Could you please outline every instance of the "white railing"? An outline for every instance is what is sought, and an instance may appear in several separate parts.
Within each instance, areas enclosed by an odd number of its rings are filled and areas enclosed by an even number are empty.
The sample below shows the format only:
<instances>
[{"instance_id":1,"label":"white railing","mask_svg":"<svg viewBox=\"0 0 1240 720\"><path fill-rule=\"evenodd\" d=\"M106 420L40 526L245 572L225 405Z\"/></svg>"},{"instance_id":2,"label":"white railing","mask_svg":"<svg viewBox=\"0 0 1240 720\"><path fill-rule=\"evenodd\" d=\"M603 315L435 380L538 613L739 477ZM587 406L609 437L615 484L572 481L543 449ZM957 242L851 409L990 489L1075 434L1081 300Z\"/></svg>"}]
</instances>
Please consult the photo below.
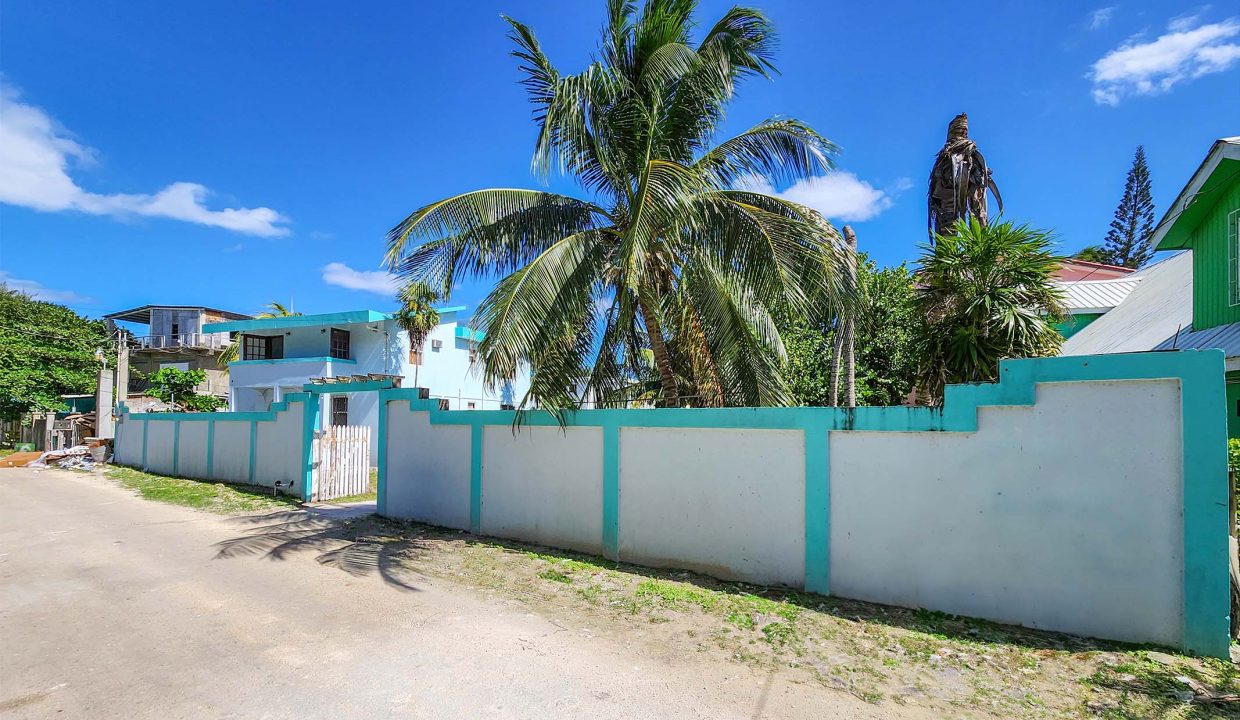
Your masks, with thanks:
<instances>
[{"instance_id":1,"label":"white railing","mask_svg":"<svg viewBox=\"0 0 1240 720\"><path fill-rule=\"evenodd\" d=\"M366 426L332 426L316 435L312 445L313 499L323 501L363 494L369 491L370 428Z\"/></svg>"},{"instance_id":2,"label":"white railing","mask_svg":"<svg viewBox=\"0 0 1240 720\"><path fill-rule=\"evenodd\" d=\"M222 350L228 346L230 342L226 333L181 333L168 335L155 335L135 337L130 340L131 349L146 350L151 349L155 350L188 348L193 349Z\"/></svg>"}]
</instances>

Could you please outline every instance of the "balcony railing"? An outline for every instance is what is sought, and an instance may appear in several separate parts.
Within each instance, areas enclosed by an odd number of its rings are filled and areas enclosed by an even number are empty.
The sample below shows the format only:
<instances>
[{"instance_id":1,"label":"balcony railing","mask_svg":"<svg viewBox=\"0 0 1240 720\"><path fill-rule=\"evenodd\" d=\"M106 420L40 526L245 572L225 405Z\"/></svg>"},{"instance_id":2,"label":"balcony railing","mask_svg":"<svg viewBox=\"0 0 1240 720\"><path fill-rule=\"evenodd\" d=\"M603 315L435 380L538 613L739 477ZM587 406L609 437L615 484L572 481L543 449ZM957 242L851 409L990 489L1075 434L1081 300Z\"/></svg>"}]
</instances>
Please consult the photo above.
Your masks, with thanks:
<instances>
[{"instance_id":1,"label":"balcony railing","mask_svg":"<svg viewBox=\"0 0 1240 720\"><path fill-rule=\"evenodd\" d=\"M199 349L217 351L222 350L227 347L230 343L226 333L181 333L169 335L157 335L134 337L130 339L129 345L131 349L142 350L158 350Z\"/></svg>"}]
</instances>

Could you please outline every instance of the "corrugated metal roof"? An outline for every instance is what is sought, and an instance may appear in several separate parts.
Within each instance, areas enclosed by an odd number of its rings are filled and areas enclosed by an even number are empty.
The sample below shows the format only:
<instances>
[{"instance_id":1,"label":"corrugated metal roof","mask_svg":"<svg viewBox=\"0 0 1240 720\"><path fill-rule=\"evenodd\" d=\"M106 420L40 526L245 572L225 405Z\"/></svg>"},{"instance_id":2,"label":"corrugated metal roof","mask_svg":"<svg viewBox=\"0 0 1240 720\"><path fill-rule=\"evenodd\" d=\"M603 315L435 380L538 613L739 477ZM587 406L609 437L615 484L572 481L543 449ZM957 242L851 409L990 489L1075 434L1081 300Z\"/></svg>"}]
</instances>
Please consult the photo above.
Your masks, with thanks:
<instances>
[{"instance_id":1,"label":"corrugated metal roof","mask_svg":"<svg viewBox=\"0 0 1240 720\"><path fill-rule=\"evenodd\" d=\"M1182 336L1190 328L1192 317L1192 257L1190 252L1183 252L1142 270L1142 279L1122 303L1065 341L1061 351L1061 355L1077 355L1148 351L1157 347L1174 337L1178 330Z\"/></svg>"},{"instance_id":2,"label":"corrugated metal roof","mask_svg":"<svg viewBox=\"0 0 1240 720\"><path fill-rule=\"evenodd\" d=\"M1100 280L1087 280L1060 282L1059 286L1064 290L1066 306L1071 310L1105 312L1119 305L1141 281L1141 276Z\"/></svg>"},{"instance_id":3,"label":"corrugated metal roof","mask_svg":"<svg viewBox=\"0 0 1240 720\"><path fill-rule=\"evenodd\" d=\"M1219 326L1198 331L1183 332L1166 340L1154 349L1159 350L1182 349L1222 349L1227 357L1240 356L1240 322Z\"/></svg>"}]
</instances>

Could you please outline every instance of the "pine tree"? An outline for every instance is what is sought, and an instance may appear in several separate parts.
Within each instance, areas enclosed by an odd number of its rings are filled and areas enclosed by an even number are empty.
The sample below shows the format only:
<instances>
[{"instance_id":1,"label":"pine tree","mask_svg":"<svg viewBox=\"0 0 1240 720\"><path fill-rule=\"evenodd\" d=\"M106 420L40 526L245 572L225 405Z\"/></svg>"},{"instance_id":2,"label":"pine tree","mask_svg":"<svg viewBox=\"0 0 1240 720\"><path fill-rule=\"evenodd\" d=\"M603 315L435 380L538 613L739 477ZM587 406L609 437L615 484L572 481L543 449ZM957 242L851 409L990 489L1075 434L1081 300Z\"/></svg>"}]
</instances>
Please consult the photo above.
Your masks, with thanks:
<instances>
[{"instance_id":1,"label":"pine tree","mask_svg":"<svg viewBox=\"0 0 1240 720\"><path fill-rule=\"evenodd\" d=\"M1150 179L1143 146L1138 146L1132 165L1127 175L1123 196L1116 210L1105 240L1105 251L1108 261L1112 264L1138 269L1149 260L1153 253L1150 241L1154 225L1154 207L1150 190Z\"/></svg>"}]
</instances>

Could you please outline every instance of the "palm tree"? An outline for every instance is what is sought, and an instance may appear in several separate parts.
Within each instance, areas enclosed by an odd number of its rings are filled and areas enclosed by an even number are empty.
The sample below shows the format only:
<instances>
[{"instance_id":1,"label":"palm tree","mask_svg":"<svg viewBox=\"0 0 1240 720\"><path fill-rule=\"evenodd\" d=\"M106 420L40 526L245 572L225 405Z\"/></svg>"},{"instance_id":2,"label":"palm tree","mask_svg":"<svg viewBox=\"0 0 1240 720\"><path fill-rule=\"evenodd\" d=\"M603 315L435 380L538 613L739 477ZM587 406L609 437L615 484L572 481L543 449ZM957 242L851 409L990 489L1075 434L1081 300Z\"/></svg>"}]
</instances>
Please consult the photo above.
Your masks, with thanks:
<instances>
[{"instance_id":1,"label":"palm tree","mask_svg":"<svg viewBox=\"0 0 1240 720\"><path fill-rule=\"evenodd\" d=\"M236 361L240 358L240 337L235 337L217 358L217 367L227 371L229 363ZM265 306L267 309L256 314L254 318L261 319L279 317L299 316L304 313L293 311L276 301L272 301Z\"/></svg>"},{"instance_id":2,"label":"palm tree","mask_svg":"<svg viewBox=\"0 0 1240 720\"><path fill-rule=\"evenodd\" d=\"M738 188L760 175L782 183L828 171L836 147L801 121L773 118L713 147L710 142L740 81L753 76L770 77L775 36L770 22L757 10L735 7L722 16L694 47L689 40L696 0L648 0L639 14L631 1L609 0L599 57L578 75L562 75L544 54L531 29L506 18L539 130L532 165L544 180L554 169L574 176L591 200L537 190L485 189L453 196L418 209L389 232L386 263L407 282L425 282L448 298L457 280L501 276L477 311L473 323L486 334L478 349L484 379L491 387L513 377L520 365L532 368L530 390L519 407L574 408L587 395L616 405L643 391L641 351L653 353L661 405L784 405L792 399L779 369L783 348L769 311L782 303L802 313L818 302L841 308L847 298L840 281L843 254L836 231L813 210L777 197Z\"/></svg>"},{"instance_id":3,"label":"palm tree","mask_svg":"<svg viewBox=\"0 0 1240 720\"><path fill-rule=\"evenodd\" d=\"M967 217L976 218L983 226L989 222L986 194L988 188L995 196L1000 214L1003 209L1002 199L985 159L968 135L968 114L960 113L949 123L947 140L936 156L929 179L928 196L928 230L932 241L936 234L947 234L953 231L958 221Z\"/></svg>"},{"instance_id":4,"label":"palm tree","mask_svg":"<svg viewBox=\"0 0 1240 720\"><path fill-rule=\"evenodd\" d=\"M915 301L924 320L917 343L921 354L920 382L934 404L941 403L945 384L996 381L1000 359L1056 355L1063 339L1053 325L1065 314L1062 293L1053 276L1061 260L1050 251L1052 239L1047 232L1007 223L985 226L976 217L959 221L952 233L936 235L934 241L922 246Z\"/></svg>"},{"instance_id":5,"label":"palm tree","mask_svg":"<svg viewBox=\"0 0 1240 720\"><path fill-rule=\"evenodd\" d=\"M423 282L412 282L401 287L397 294L400 306L394 316L394 320L409 336L410 352L418 354L419 360L415 367L414 385L417 385L421 353L427 336L440 323L440 316L434 305L440 299L438 294Z\"/></svg>"}]
</instances>

